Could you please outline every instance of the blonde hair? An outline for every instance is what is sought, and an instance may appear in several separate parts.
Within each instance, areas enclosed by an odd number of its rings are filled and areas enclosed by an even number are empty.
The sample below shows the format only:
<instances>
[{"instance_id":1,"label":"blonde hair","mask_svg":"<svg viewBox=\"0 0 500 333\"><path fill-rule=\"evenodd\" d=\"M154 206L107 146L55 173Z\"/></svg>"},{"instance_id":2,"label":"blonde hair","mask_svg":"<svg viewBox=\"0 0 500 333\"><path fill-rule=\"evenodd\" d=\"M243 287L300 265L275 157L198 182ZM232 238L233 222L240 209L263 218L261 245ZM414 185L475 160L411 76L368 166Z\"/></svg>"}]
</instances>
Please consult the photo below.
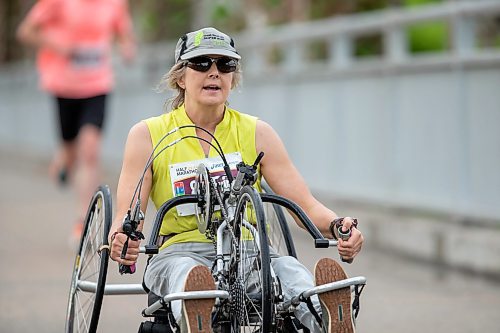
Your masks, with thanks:
<instances>
[{"instance_id":1,"label":"blonde hair","mask_svg":"<svg viewBox=\"0 0 500 333\"><path fill-rule=\"evenodd\" d=\"M164 74L159 83L156 90L159 92L163 92L169 89L176 91L177 93L175 96L167 100L164 107L167 112L168 110L168 106L171 105L171 109L175 109L179 107L184 103L185 99L185 90L179 86L178 82L185 74L187 66L186 67L187 61L179 61L171 67L171 69L165 74ZM231 89L233 89L239 85L242 79L241 63L239 61L237 67L233 75Z\"/></svg>"}]
</instances>

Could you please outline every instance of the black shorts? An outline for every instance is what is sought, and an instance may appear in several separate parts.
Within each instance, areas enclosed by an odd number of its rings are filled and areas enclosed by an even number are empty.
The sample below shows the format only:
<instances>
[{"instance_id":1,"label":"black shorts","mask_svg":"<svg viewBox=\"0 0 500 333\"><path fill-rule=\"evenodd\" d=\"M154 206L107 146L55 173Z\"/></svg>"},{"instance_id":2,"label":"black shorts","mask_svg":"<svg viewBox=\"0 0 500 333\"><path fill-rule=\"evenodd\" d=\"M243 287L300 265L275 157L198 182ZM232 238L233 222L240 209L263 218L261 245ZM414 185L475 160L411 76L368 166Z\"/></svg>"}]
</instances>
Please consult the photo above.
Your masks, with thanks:
<instances>
[{"instance_id":1,"label":"black shorts","mask_svg":"<svg viewBox=\"0 0 500 333\"><path fill-rule=\"evenodd\" d=\"M85 125L93 125L102 130L104 124L105 112L106 95L98 95L100 96L78 99L72 99L56 97L58 106L61 136L64 141L71 141L76 138L81 128Z\"/></svg>"}]
</instances>

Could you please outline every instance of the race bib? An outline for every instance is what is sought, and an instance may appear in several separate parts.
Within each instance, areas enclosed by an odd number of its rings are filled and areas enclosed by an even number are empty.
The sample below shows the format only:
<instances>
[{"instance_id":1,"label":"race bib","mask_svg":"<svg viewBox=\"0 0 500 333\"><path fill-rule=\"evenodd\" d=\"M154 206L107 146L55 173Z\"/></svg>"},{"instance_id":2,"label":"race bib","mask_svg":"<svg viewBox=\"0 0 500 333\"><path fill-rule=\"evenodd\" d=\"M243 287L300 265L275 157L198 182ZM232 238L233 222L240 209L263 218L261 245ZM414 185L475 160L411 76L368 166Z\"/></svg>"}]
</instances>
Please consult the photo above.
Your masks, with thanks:
<instances>
[{"instance_id":1,"label":"race bib","mask_svg":"<svg viewBox=\"0 0 500 333\"><path fill-rule=\"evenodd\" d=\"M79 48L75 50L71 56L71 63L73 68L78 69L95 69L100 67L104 65L105 56L104 49L100 48L92 47L86 48Z\"/></svg>"},{"instance_id":2,"label":"race bib","mask_svg":"<svg viewBox=\"0 0 500 333\"><path fill-rule=\"evenodd\" d=\"M207 167L211 177L215 180L216 183L222 183L228 180L223 168L224 164L220 157L213 157L199 160L186 162L170 165L170 176L173 195L176 197L186 195L195 194L195 179L198 166L202 163ZM224 155L230 167L231 172L234 177L237 173L236 165L242 161L241 155L239 152ZM179 216L187 216L195 214L195 204L186 204L177 206L177 212Z\"/></svg>"}]
</instances>

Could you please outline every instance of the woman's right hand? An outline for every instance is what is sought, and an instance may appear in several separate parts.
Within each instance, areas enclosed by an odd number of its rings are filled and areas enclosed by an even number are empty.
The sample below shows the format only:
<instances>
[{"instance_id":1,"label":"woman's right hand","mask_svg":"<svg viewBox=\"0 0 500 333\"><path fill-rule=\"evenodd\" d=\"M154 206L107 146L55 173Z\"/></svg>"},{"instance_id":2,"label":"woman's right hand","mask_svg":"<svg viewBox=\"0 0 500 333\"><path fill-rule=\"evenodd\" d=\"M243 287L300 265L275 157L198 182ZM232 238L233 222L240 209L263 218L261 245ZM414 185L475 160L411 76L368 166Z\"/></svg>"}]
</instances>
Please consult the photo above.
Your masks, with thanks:
<instances>
[{"instance_id":1,"label":"woman's right hand","mask_svg":"<svg viewBox=\"0 0 500 333\"><path fill-rule=\"evenodd\" d=\"M129 266L133 265L137 260L139 255L139 251L140 241L136 240L129 239L127 235L120 231L118 231L113 233L110 239L110 255L111 259L119 263L124 265ZM126 254L123 260L121 257L124 245L127 241L128 238L128 246Z\"/></svg>"}]
</instances>

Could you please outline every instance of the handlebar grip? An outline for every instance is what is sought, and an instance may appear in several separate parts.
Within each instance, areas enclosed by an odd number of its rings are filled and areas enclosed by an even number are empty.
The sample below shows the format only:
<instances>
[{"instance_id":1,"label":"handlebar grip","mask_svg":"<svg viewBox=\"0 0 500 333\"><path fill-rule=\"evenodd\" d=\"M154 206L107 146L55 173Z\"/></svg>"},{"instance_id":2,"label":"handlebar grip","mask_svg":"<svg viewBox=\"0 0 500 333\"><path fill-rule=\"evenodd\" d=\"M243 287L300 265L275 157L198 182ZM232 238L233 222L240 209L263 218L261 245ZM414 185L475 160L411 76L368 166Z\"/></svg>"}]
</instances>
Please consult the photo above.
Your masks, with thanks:
<instances>
[{"instance_id":1,"label":"handlebar grip","mask_svg":"<svg viewBox=\"0 0 500 333\"><path fill-rule=\"evenodd\" d=\"M123 275L124 274L131 274L135 273L136 269L136 265L135 263L129 266L130 265L127 265L119 264L119 273Z\"/></svg>"},{"instance_id":2,"label":"handlebar grip","mask_svg":"<svg viewBox=\"0 0 500 333\"><path fill-rule=\"evenodd\" d=\"M131 274L135 273L136 269L136 267L135 263L131 265L129 265L119 264L119 273L122 274ZM125 259L126 254L128 249L128 244L130 237L131 236L129 236L123 246L122 252L120 257L122 258L120 259Z\"/></svg>"},{"instance_id":3,"label":"handlebar grip","mask_svg":"<svg viewBox=\"0 0 500 333\"><path fill-rule=\"evenodd\" d=\"M342 240L346 241L350 238L351 234L351 229L349 229L345 232L342 231L342 227L341 225L338 229L339 238L343 239ZM351 264L353 261L353 259L344 259L342 256L340 261Z\"/></svg>"},{"instance_id":4,"label":"handlebar grip","mask_svg":"<svg viewBox=\"0 0 500 333\"><path fill-rule=\"evenodd\" d=\"M345 232L342 231L343 226L340 226L337 231L338 231L339 238L346 241L347 240L350 238L351 234L351 229L349 229Z\"/></svg>"}]
</instances>

